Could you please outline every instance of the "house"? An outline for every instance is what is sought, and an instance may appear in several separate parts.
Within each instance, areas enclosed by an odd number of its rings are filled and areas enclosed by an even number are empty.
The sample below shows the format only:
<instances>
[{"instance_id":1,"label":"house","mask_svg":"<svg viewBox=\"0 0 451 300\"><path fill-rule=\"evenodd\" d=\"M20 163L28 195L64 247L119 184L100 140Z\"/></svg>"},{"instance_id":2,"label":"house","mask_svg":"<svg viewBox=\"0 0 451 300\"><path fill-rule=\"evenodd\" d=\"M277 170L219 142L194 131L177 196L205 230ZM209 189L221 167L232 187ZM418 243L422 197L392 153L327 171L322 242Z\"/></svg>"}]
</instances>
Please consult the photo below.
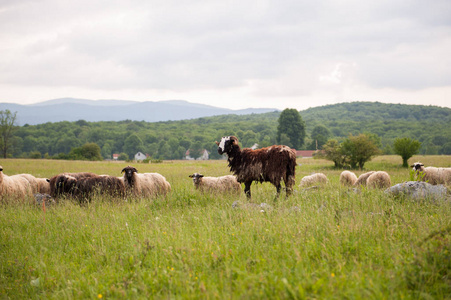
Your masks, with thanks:
<instances>
[{"instance_id":1,"label":"house","mask_svg":"<svg viewBox=\"0 0 451 300\"><path fill-rule=\"evenodd\" d=\"M143 160L147 158L147 155L142 153L143 152L137 152L134 157L134 158L136 161L141 160Z\"/></svg>"},{"instance_id":2,"label":"house","mask_svg":"<svg viewBox=\"0 0 451 300\"><path fill-rule=\"evenodd\" d=\"M113 154L113 160L118 160L119 154Z\"/></svg>"},{"instance_id":3,"label":"house","mask_svg":"<svg viewBox=\"0 0 451 300\"><path fill-rule=\"evenodd\" d=\"M202 153L200 157L196 158L191 157L190 154L190 150L188 149L185 154L185 159L188 160L207 160L209 159L209 155L207 150L205 149L202 150Z\"/></svg>"},{"instance_id":4,"label":"house","mask_svg":"<svg viewBox=\"0 0 451 300\"><path fill-rule=\"evenodd\" d=\"M313 156L316 151L317 150L295 150L296 154L296 157L310 158L313 157Z\"/></svg>"}]
</instances>

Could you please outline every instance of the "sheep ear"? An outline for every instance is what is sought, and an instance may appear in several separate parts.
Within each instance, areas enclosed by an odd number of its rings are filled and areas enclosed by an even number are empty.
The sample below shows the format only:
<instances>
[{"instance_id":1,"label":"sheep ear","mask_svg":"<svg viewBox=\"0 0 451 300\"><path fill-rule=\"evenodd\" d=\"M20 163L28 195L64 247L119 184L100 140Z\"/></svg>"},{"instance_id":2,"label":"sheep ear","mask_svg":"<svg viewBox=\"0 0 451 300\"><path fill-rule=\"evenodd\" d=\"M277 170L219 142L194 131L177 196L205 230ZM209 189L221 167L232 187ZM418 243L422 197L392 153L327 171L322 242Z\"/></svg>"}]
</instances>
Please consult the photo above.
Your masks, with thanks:
<instances>
[{"instance_id":1,"label":"sheep ear","mask_svg":"<svg viewBox=\"0 0 451 300\"><path fill-rule=\"evenodd\" d=\"M201 174L197 177L201 178L205 176L204 175Z\"/></svg>"},{"instance_id":2,"label":"sheep ear","mask_svg":"<svg viewBox=\"0 0 451 300\"><path fill-rule=\"evenodd\" d=\"M237 145L238 145L238 138L234 136L231 136L232 144Z\"/></svg>"},{"instance_id":3,"label":"sheep ear","mask_svg":"<svg viewBox=\"0 0 451 300\"><path fill-rule=\"evenodd\" d=\"M190 178L195 177L193 175L189 175Z\"/></svg>"},{"instance_id":4,"label":"sheep ear","mask_svg":"<svg viewBox=\"0 0 451 300\"><path fill-rule=\"evenodd\" d=\"M215 141L215 142L218 147L220 143L217 141Z\"/></svg>"},{"instance_id":5,"label":"sheep ear","mask_svg":"<svg viewBox=\"0 0 451 300\"><path fill-rule=\"evenodd\" d=\"M125 167L124 169L122 169L121 173L122 175L125 171Z\"/></svg>"},{"instance_id":6,"label":"sheep ear","mask_svg":"<svg viewBox=\"0 0 451 300\"><path fill-rule=\"evenodd\" d=\"M49 182L50 182L50 179L46 178L46 181Z\"/></svg>"}]
</instances>

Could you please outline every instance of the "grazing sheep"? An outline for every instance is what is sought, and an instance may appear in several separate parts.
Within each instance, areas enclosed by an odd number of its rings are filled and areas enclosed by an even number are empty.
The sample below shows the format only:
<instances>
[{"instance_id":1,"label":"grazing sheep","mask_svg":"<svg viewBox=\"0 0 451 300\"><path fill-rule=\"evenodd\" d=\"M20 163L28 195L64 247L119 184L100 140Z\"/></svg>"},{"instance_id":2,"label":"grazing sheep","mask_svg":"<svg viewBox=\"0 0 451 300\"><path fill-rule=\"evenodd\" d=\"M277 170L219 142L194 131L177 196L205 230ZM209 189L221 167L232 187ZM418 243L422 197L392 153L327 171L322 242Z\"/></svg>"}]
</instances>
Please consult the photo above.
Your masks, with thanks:
<instances>
[{"instance_id":1,"label":"grazing sheep","mask_svg":"<svg viewBox=\"0 0 451 300\"><path fill-rule=\"evenodd\" d=\"M244 183L246 196L250 199L251 195L250 187L253 181L261 182L270 182L276 187L278 196L280 194L281 186L281 180L285 182L287 196L291 194L295 181L296 156L294 151L287 146L280 145L276 145L260 149L253 150L249 148L241 149L238 143L238 139L234 136L228 136L222 138L220 142L215 142L218 146L218 153L221 155L225 153L228 157L228 165L230 169L236 176L239 183Z\"/></svg>"},{"instance_id":2,"label":"grazing sheep","mask_svg":"<svg viewBox=\"0 0 451 300\"><path fill-rule=\"evenodd\" d=\"M122 170L123 176L123 180L125 185L126 191L132 192L135 196L150 197L155 197L159 195L165 195L171 191L171 186L169 182L165 178L165 177L158 173L138 173L137 169L131 166L127 166Z\"/></svg>"},{"instance_id":3,"label":"grazing sheep","mask_svg":"<svg viewBox=\"0 0 451 300\"><path fill-rule=\"evenodd\" d=\"M88 172L81 172L79 173L62 173L54 176L49 179L50 192L49 194L55 199L62 195L66 194L67 195L71 195L72 191L71 190L77 179L88 177L93 177L98 175Z\"/></svg>"},{"instance_id":4,"label":"grazing sheep","mask_svg":"<svg viewBox=\"0 0 451 300\"><path fill-rule=\"evenodd\" d=\"M314 174L307 176L303 177L299 185L301 187L305 187L317 184L326 184L328 181L327 177L325 174L321 173L314 173Z\"/></svg>"},{"instance_id":5,"label":"grazing sheep","mask_svg":"<svg viewBox=\"0 0 451 300\"><path fill-rule=\"evenodd\" d=\"M369 176L366 182L367 187L370 188L389 188L391 185L391 181L390 177L388 173L384 171L379 171L375 172Z\"/></svg>"},{"instance_id":6,"label":"grazing sheep","mask_svg":"<svg viewBox=\"0 0 451 300\"><path fill-rule=\"evenodd\" d=\"M107 195L115 197L123 197L125 193L125 188L122 180L117 177L111 176L95 176L81 177L77 178L73 176L65 174L58 175L58 182L61 187L59 195L65 195L73 197L79 200L80 202L84 200L90 200L93 194L97 193L103 195Z\"/></svg>"},{"instance_id":7,"label":"grazing sheep","mask_svg":"<svg viewBox=\"0 0 451 300\"><path fill-rule=\"evenodd\" d=\"M371 172L364 173L359 176L357 180L354 184L354 186L366 186L368 177L372 175L376 171L369 171Z\"/></svg>"},{"instance_id":8,"label":"grazing sheep","mask_svg":"<svg viewBox=\"0 0 451 300\"><path fill-rule=\"evenodd\" d=\"M445 185L451 185L451 168L424 167L424 166L425 165L420 162L416 162L411 166L416 173L423 172L424 176L423 175L422 181L426 181L431 184L434 185L442 184Z\"/></svg>"},{"instance_id":9,"label":"grazing sheep","mask_svg":"<svg viewBox=\"0 0 451 300\"><path fill-rule=\"evenodd\" d=\"M28 180L23 177L19 175L15 175L9 176L4 174L2 165L0 168L0 194L3 203L8 199L19 200L24 200L28 198L32 198L33 196L32 192L32 188Z\"/></svg>"},{"instance_id":10,"label":"grazing sheep","mask_svg":"<svg viewBox=\"0 0 451 300\"><path fill-rule=\"evenodd\" d=\"M197 173L188 176L193 179L193 183L195 188L203 192L214 192L221 193L228 192L237 194L241 194L241 186L233 175L229 175L218 177L204 177L204 175Z\"/></svg>"},{"instance_id":11,"label":"grazing sheep","mask_svg":"<svg viewBox=\"0 0 451 300\"><path fill-rule=\"evenodd\" d=\"M345 170L340 175L339 181L342 185L347 186L352 186L356 183L357 179L357 176L353 172Z\"/></svg>"},{"instance_id":12,"label":"grazing sheep","mask_svg":"<svg viewBox=\"0 0 451 300\"><path fill-rule=\"evenodd\" d=\"M23 173L25 174L18 174L18 176L21 176L25 178L29 182L32 189L32 193L35 194L37 193L48 194L50 193L50 186L48 180L45 178L37 178L31 174L27 174Z\"/></svg>"}]
</instances>

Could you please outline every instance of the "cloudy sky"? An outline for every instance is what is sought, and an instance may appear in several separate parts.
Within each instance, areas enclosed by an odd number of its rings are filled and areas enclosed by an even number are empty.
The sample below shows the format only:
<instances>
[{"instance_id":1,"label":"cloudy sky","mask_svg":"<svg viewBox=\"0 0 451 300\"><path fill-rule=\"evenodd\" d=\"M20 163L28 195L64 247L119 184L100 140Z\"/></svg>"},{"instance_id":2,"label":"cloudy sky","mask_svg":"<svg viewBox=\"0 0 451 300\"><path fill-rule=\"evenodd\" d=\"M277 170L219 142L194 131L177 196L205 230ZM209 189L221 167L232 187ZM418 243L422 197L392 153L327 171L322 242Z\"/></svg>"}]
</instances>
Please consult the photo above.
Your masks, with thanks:
<instances>
[{"instance_id":1,"label":"cloudy sky","mask_svg":"<svg viewBox=\"0 0 451 300\"><path fill-rule=\"evenodd\" d=\"M391 103L423 104L451 107L451 0L412 1L402 0L351 1L257 0L253 1L143 0L76 0L0 0L0 102L33 103L56 98L68 97L92 99L115 99L145 101L156 101L177 99L235 109L251 107L294 108L301 110L310 107L349 101L375 101Z\"/></svg>"}]
</instances>

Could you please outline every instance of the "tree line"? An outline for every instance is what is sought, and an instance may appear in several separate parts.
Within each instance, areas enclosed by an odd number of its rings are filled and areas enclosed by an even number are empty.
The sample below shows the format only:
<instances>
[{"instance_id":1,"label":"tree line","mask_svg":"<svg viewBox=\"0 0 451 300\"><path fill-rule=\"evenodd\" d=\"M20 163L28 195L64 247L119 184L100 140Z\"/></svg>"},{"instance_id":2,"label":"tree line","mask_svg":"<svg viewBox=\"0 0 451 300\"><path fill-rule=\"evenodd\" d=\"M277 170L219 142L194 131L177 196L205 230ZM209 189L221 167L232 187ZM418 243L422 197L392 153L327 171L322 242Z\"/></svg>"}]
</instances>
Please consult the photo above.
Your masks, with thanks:
<instances>
[{"instance_id":1,"label":"tree line","mask_svg":"<svg viewBox=\"0 0 451 300\"><path fill-rule=\"evenodd\" d=\"M239 137L241 147L252 147L255 143L260 147L281 143L299 150L310 150L323 149L326 144L332 140L341 145L351 138L364 134L373 140L380 154L395 154L394 141L399 138L409 138L420 142L419 154L451 154L451 109L423 106L401 105L391 105L379 103L347 103L315 108L299 112L293 109L262 114L240 115L226 115L188 120L150 123L142 121L90 122L85 121L48 123L35 125L14 126L15 113L0 110L1 134L0 146L3 157L19 157L71 159L111 159L114 152L125 158L131 159L137 151L149 154L152 159L184 159L187 149L194 158L204 149L208 150L211 159L220 159L214 142L223 136L232 135ZM385 119L381 117L382 111L386 114ZM9 135L5 128L11 128Z\"/></svg>"}]
</instances>

